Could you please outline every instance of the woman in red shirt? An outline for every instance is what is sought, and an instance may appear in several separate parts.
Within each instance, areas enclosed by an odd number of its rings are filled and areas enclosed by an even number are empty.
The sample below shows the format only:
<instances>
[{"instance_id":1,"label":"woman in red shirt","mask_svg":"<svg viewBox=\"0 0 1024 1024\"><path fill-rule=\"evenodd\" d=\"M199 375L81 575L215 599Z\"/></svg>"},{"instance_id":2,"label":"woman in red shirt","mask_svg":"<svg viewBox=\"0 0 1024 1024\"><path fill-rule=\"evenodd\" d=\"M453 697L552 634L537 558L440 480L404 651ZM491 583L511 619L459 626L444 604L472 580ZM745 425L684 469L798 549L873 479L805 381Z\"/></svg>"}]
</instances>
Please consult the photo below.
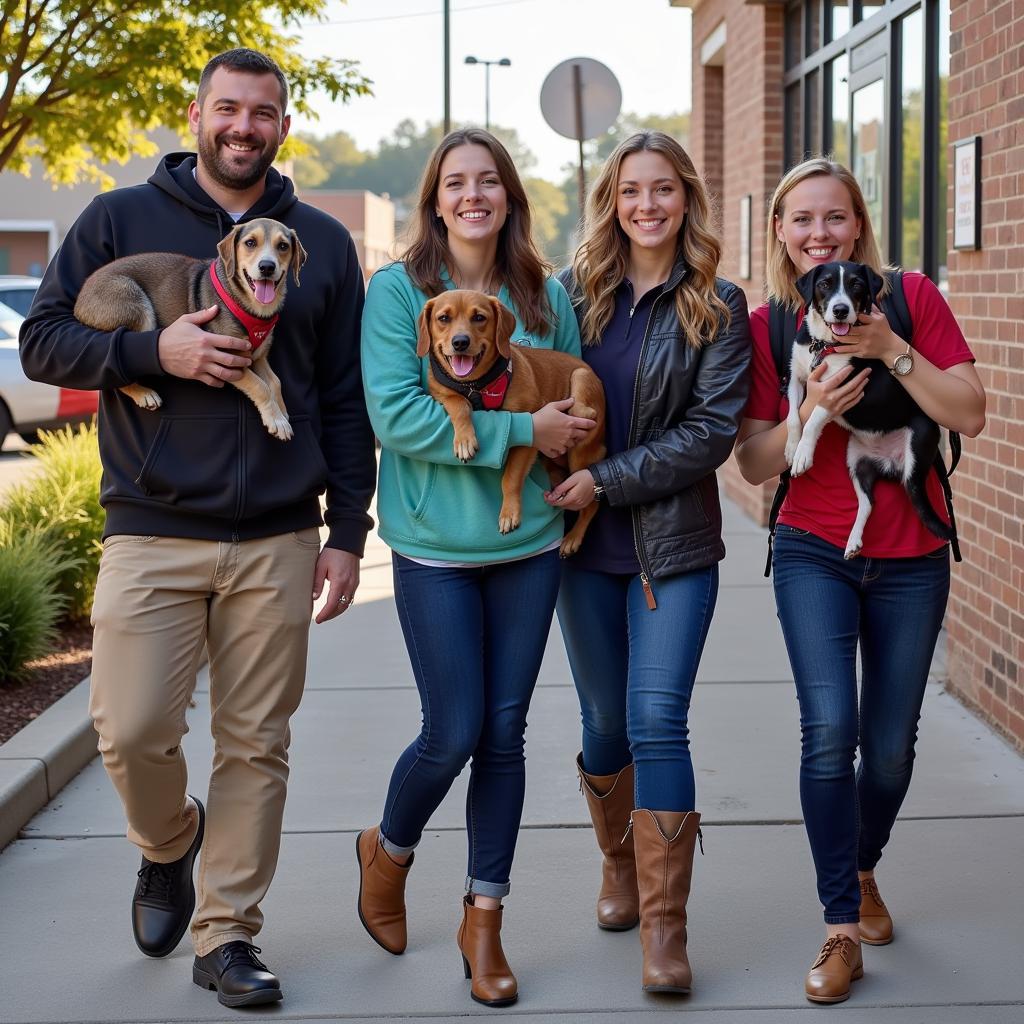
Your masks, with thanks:
<instances>
[{"instance_id":1,"label":"woman in red shirt","mask_svg":"<svg viewBox=\"0 0 1024 1024\"><path fill-rule=\"evenodd\" d=\"M921 703L949 589L949 546L924 528L900 483L879 481L860 556L846 561L843 552L858 506L846 463L847 431L831 421L822 433L811 469L793 480L778 519L772 563L776 601L797 688L802 727L801 800L828 937L804 984L808 1000L832 1004L848 998L851 981L863 975L860 942L882 946L892 940L893 924L874 880L874 871L909 786ZM795 281L819 264L850 259L882 272L882 262L860 187L849 170L824 158L808 160L789 171L775 191L768 215L767 295L797 310L802 305ZM943 427L974 437L984 426L985 397L969 348L946 302L927 276L907 272L902 281L913 325L911 371L897 377L923 411ZM753 344L752 387L735 454L747 481L760 485L786 471L787 401L781 393L768 335L768 305L751 313ZM817 405L838 416L861 400L871 368L854 375L847 366L828 377L825 362L812 371L799 415L804 423ZM880 361L889 368L908 349L877 307L852 330L842 353ZM946 517L941 489L933 469L926 491L939 516ZM862 663L858 703L857 655Z\"/></svg>"}]
</instances>

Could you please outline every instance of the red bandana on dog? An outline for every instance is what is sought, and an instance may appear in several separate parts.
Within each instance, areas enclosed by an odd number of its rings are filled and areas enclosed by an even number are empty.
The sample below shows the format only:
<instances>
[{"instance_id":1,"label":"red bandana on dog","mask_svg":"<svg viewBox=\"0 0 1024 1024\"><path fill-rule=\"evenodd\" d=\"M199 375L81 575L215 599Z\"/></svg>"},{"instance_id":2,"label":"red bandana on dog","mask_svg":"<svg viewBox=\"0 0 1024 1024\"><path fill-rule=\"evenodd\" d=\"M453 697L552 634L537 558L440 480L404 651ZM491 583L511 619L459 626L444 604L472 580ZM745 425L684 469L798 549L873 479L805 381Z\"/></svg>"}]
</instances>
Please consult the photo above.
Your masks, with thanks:
<instances>
[{"instance_id":1,"label":"red bandana on dog","mask_svg":"<svg viewBox=\"0 0 1024 1024\"><path fill-rule=\"evenodd\" d=\"M511 363L508 368L492 383L488 387L480 389L478 393L481 399L484 410L493 410L501 408L511 379Z\"/></svg>"},{"instance_id":2,"label":"red bandana on dog","mask_svg":"<svg viewBox=\"0 0 1024 1024\"><path fill-rule=\"evenodd\" d=\"M217 293L228 309L240 322L247 332L253 351L257 349L274 328L279 318L278 313L267 319L259 318L249 313L236 303L229 294L217 275L215 262L210 264L210 274L212 282Z\"/></svg>"}]
</instances>

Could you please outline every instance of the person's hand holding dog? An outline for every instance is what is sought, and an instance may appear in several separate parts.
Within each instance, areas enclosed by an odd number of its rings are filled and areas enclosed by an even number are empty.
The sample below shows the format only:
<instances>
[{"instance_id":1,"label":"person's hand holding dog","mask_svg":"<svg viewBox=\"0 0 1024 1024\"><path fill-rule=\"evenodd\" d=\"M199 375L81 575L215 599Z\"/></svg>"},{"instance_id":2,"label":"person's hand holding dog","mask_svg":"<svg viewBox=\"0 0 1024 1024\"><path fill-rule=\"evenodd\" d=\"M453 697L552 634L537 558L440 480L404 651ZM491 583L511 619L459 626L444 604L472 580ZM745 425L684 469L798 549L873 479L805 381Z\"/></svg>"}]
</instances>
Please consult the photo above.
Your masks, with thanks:
<instances>
[{"instance_id":1,"label":"person's hand holding dog","mask_svg":"<svg viewBox=\"0 0 1024 1024\"><path fill-rule=\"evenodd\" d=\"M870 313L860 313L857 322L844 340L835 339L836 349L840 354L865 359L879 359L888 366L892 364L896 357L906 351L906 342L893 332L886 317L876 303Z\"/></svg>"},{"instance_id":2,"label":"person's hand holding dog","mask_svg":"<svg viewBox=\"0 0 1024 1024\"><path fill-rule=\"evenodd\" d=\"M569 415L567 411L575 404L575 400L571 397L554 402L548 403L532 415L534 436L533 445L543 454L552 458L557 458L576 445L596 424L596 420Z\"/></svg>"},{"instance_id":3,"label":"person's hand holding dog","mask_svg":"<svg viewBox=\"0 0 1024 1024\"><path fill-rule=\"evenodd\" d=\"M574 473L561 483L544 494L545 502L554 507L576 511L580 511L592 503L595 499L595 480L589 469L582 469Z\"/></svg>"},{"instance_id":4,"label":"person's hand holding dog","mask_svg":"<svg viewBox=\"0 0 1024 1024\"><path fill-rule=\"evenodd\" d=\"M820 405L833 417L840 415L861 401L871 370L869 366L850 379L852 368L850 364L843 366L830 376L825 377L829 367L826 362L821 362L808 376L805 400L800 409L801 420L805 423L815 407Z\"/></svg>"},{"instance_id":5,"label":"person's hand holding dog","mask_svg":"<svg viewBox=\"0 0 1024 1024\"><path fill-rule=\"evenodd\" d=\"M181 316L160 333L158 341L158 357L161 365L168 374L187 379L194 379L213 387L223 387L225 383L239 381L252 361L250 357L251 345L247 340L206 332L199 326L216 317L219 307L215 305L206 309Z\"/></svg>"}]
</instances>

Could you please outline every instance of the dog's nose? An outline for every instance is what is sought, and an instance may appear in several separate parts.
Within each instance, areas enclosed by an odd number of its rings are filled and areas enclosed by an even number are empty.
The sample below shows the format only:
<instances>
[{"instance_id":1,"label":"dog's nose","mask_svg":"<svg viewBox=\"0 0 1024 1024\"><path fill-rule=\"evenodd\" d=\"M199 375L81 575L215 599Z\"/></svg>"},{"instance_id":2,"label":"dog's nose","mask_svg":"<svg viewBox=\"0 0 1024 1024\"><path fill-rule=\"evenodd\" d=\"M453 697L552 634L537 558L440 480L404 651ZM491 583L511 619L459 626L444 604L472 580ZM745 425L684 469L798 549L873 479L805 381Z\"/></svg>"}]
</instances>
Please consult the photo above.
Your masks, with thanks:
<instances>
[{"instance_id":1,"label":"dog's nose","mask_svg":"<svg viewBox=\"0 0 1024 1024\"><path fill-rule=\"evenodd\" d=\"M464 352L468 349L470 342L470 338L468 334L459 334L452 337L452 346L456 352Z\"/></svg>"},{"instance_id":2,"label":"dog's nose","mask_svg":"<svg viewBox=\"0 0 1024 1024\"><path fill-rule=\"evenodd\" d=\"M258 264L258 270L263 277L272 277L276 268L276 264L271 260L261 260Z\"/></svg>"},{"instance_id":3,"label":"dog's nose","mask_svg":"<svg viewBox=\"0 0 1024 1024\"><path fill-rule=\"evenodd\" d=\"M833 315L838 320L846 320L849 314L850 310L849 306L845 304L835 304L833 307Z\"/></svg>"}]
</instances>

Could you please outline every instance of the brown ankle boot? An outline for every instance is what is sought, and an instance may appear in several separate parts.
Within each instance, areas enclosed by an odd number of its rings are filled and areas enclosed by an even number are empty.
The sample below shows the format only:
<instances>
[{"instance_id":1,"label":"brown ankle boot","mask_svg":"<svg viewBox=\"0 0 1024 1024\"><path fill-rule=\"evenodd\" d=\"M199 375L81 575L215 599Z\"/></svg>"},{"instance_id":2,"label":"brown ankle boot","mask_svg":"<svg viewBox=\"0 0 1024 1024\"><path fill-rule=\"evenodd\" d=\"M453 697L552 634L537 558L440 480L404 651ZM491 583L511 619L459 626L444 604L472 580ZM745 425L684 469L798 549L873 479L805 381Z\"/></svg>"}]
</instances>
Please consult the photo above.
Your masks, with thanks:
<instances>
[{"instance_id":1,"label":"brown ankle boot","mask_svg":"<svg viewBox=\"0 0 1024 1024\"><path fill-rule=\"evenodd\" d=\"M614 775L599 776L585 773L581 753L577 759L581 789L585 796L599 847L603 855L602 883L597 904L598 927L606 930L621 931L635 927L639 920L639 907L633 837L628 823L634 800L633 786L634 772L632 762Z\"/></svg>"},{"instance_id":2,"label":"brown ankle boot","mask_svg":"<svg viewBox=\"0 0 1024 1024\"><path fill-rule=\"evenodd\" d=\"M837 935L827 939L805 980L805 992L807 999L813 1002L829 1004L845 1001L850 995L851 982L864 976L861 946L847 935Z\"/></svg>"},{"instance_id":3,"label":"brown ankle boot","mask_svg":"<svg viewBox=\"0 0 1024 1024\"><path fill-rule=\"evenodd\" d=\"M471 979L471 996L473 1000L491 1007L507 1006L515 1003L518 997L517 981L508 964L502 949L500 938L503 908L485 909L474 906L472 894L463 899L464 916L457 935L458 945L462 954L465 977Z\"/></svg>"},{"instance_id":4,"label":"brown ankle boot","mask_svg":"<svg viewBox=\"0 0 1024 1024\"><path fill-rule=\"evenodd\" d=\"M697 812L667 812L636 809L631 814L640 902L640 935L643 953L643 990L651 992L689 993L692 983L692 974L687 955L686 906L690 890L694 850L698 839L700 816Z\"/></svg>"},{"instance_id":5,"label":"brown ankle boot","mask_svg":"<svg viewBox=\"0 0 1024 1024\"><path fill-rule=\"evenodd\" d=\"M872 945L886 945L893 941L893 923L888 910L878 890L874 877L860 880L861 895L859 931L861 942Z\"/></svg>"},{"instance_id":6,"label":"brown ankle boot","mask_svg":"<svg viewBox=\"0 0 1024 1024\"><path fill-rule=\"evenodd\" d=\"M379 826L362 831L357 837L356 850L360 873L360 882L357 908L360 920L367 932L382 948L395 955L403 954L407 944L406 908L404 895L407 876L414 859L414 853L404 865L398 863L381 847Z\"/></svg>"}]
</instances>

